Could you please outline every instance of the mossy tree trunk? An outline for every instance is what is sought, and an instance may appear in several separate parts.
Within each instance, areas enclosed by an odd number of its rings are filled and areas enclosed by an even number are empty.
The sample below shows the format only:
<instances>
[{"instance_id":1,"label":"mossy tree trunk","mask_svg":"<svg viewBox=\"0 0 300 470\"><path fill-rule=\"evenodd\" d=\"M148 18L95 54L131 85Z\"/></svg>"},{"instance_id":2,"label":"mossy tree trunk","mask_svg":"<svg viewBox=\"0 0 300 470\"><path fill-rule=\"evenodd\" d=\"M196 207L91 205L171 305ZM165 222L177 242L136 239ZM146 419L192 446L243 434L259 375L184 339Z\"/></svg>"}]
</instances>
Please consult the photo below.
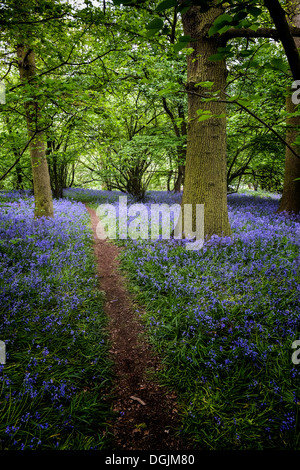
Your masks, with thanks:
<instances>
[{"instance_id":1,"label":"mossy tree trunk","mask_svg":"<svg viewBox=\"0 0 300 470\"><path fill-rule=\"evenodd\" d=\"M197 41L190 43L195 52L188 56L187 70L188 116L187 151L186 157L185 180L182 204L193 204L193 217L196 218L196 204L204 204L204 235L208 238L215 234L221 236L229 236L231 232L228 216L227 201L226 160L226 118L215 118L215 117L199 122L197 111L201 109L218 115L226 113L226 105L221 102L208 102L204 103L198 95L204 92L208 88L195 87L196 83L209 81L214 83L211 91L220 91L219 98L224 100L224 92L226 84L226 65L224 60L218 61L212 61L208 58L218 52L218 47L222 46L217 37L207 37L207 32L214 21L223 11L215 7L202 14L199 7L194 6L182 15L184 33ZM194 219L192 227L195 231L196 224Z\"/></svg>"},{"instance_id":2,"label":"mossy tree trunk","mask_svg":"<svg viewBox=\"0 0 300 470\"><path fill-rule=\"evenodd\" d=\"M22 45L17 45L17 52L19 72L21 81L28 86L28 95L24 104L29 138L32 139L29 146L31 161L35 202L35 216L40 217L44 216L49 217L53 217L53 204L49 173L46 155L45 137L41 125L41 119L38 99L35 94L33 86L31 82L34 78L36 74L36 68L34 52L29 48Z\"/></svg>"}]
</instances>

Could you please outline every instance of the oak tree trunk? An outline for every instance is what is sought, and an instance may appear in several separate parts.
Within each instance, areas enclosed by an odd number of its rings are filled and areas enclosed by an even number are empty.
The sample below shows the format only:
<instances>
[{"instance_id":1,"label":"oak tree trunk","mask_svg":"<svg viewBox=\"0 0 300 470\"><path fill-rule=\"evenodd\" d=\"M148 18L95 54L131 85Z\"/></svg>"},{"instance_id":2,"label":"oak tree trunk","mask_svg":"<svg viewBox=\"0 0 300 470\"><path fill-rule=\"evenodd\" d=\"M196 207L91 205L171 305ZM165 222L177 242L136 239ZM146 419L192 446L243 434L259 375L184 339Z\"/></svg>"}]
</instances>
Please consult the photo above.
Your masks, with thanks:
<instances>
[{"instance_id":1,"label":"oak tree trunk","mask_svg":"<svg viewBox=\"0 0 300 470\"><path fill-rule=\"evenodd\" d=\"M205 13L201 13L199 7L194 6L182 15L184 33L197 41L190 43L195 52L188 56L187 73L188 108L188 124L185 181L182 202L182 207L186 204L193 204L193 227L195 231L196 223L195 219L196 209L195 204L204 204L204 235L208 238L215 234L221 236L229 236L231 232L228 216L227 202L226 159L226 118L212 118L199 122L197 111L201 109L219 115L226 112L226 104L219 102L208 102L204 103L196 93L201 94L201 87L195 85L200 82L210 81L214 83L211 91L220 91L219 97L224 100L224 93L226 82L226 65L224 60L218 61L212 61L208 58L218 52L218 48L222 45L217 37L207 37L207 33L214 20L223 12L218 8L214 7Z\"/></svg>"},{"instance_id":2,"label":"oak tree trunk","mask_svg":"<svg viewBox=\"0 0 300 470\"><path fill-rule=\"evenodd\" d=\"M279 206L278 212L299 213L300 209L300 180L295 180L300 177L300 158L298 158L292 153L288 147L286 147L285 162L285 169L283 191L281 200ZM300 146L293 146L295 140L299 134L300 126L300 116L287 117L287 127L286 142L294 148L298 155L300 155ZM292 20L293 26L300 26L300 14L298 2L293 2L290 7L294 7L294 12ZM294 113L297 111L297 107L292 101L291 96L288 96L286 102L286 109L288 113ZM298 49L300 48L300 38L294 38L295 44Z\"/></svg>"},{"instance_id":3,"label":"oak tree trunk","mask_svg":"<svg viewBox=\"0 0 300 470\"><path fill-rule=\"evenodd\" d=\"M40 127L40 112L38 100L33 93L31 93L24 105L25 109L29 138L32 138L29 147L31 162L33 179L35 203L35 216L40 217L44 216L49 217L53 217L53 204L49 173L46 155L46 151L44 134ZM36 74L35 56L33 51L23 45L17 45L17 52L19 72L21 81L25 83L33 79Z\"/></svg>"},{"instance_id":4,"label":"oak tree trunk","mask_svg":"<svg viewBox=\"0 0 300 470\"><path fill-rule=\"evenodd\" d=\"M300 180L295 180L296 178L300 178L300 159L293 154L287 146L286 148L284 183L282 197L279 206L278 212L286 211L289 213L299 213L300 209ZM293 147L296 152L300 155L300 146L295 147L293 144L296 138L299 134L300 124L300 116L287 118L287 127L286 142ZM286 109L288 113L294 113L296 110L296 105L292 103L291 97L287 97L286 104Z\"/></svg>"}]
</instances>

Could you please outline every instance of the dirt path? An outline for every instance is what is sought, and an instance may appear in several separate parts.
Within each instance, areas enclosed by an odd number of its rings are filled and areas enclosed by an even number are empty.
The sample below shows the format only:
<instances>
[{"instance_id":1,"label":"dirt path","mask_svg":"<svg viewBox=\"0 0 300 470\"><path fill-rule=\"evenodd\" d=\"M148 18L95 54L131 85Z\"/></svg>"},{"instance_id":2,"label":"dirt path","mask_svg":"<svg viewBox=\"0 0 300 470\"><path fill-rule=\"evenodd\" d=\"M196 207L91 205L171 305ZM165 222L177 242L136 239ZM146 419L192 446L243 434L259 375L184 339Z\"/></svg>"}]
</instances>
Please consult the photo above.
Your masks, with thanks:
<instances>
[{"instance_id":1,"label":"dirt path","mask_svg":"<svg viewBox=\"0 0 300 470\"><path fill-rule=\"evenodd\" d=\"M101 289L105 292L105 311L109 319L109 329L112 347L111 352L115 365L116 382L115 397L113 408L120 415L111 427L115 437L115 448L121 450L186 450L187 446L183 447L183 443L176 438L173 431L176 426L178 417L177 412L176 398L174 394L166 393L165 389L147 377L147 370L157 370L159 366L159 361L143 336L143 329L136 314L132 299L126 288L126 283L118 268L118 256L120 249L110 242L105 240L99 240L96 236L96 227L99 221L95 211L88 208L91 220L95 241L95 252L97 260L99 281Z\"/></svg>"}]
</instances>

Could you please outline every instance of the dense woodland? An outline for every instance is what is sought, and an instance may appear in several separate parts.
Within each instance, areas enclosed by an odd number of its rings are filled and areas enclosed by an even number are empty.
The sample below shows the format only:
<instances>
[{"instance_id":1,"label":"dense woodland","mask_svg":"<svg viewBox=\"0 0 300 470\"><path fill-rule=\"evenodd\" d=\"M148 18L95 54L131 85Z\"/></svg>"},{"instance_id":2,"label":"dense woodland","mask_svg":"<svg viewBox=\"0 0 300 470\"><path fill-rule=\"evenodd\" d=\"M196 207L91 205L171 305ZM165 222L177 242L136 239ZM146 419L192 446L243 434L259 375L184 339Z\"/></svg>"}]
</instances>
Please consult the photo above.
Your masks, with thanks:
<instances>
[{"instance_id":1,"label":"dense woodland","mask_svg":"<svg viewBox=\"0 0 300 470\"><path fill-rule=\"evenodd\" d=\"M180 204L182 213L186 204L193 208L193 230L196 224L196 204L204 204L204 245L198 250L186 250L187 237L150 240L114 240L102 245L103 250L115 249L134 301L135 314L142 323L147 337L163 364L155 370L155 380L176 395L177 405L164 411L180 420L173 428L180 450L184 449L183 438L189 449L300 449L299 418L300 390L299 348L300 340L299 236L300 188L300 2L293 0L5 0L0 6L0 450L47 449L72 450L153 449L171 430L159 429L157 417L132 418L133 401L125 407L111 397L117 380L112 366L119 353L112 358L105 299L104 276L98 276L104 256L92 235L90 218L100 204L109 203L122 216L118 196L127 194L129 202L142 202L148 211L151 203ZM145 383L152 383L150 377L132 392L136 407L153 411ZM7 363L1 363L1 352L5 344ZM120 321L114 330L124 335ZM126 304L121 312L129 316L130 309ZM117 288L118 282L112 281L108 288ZM114 290L111 303L119 299Z\"/></svg>"},{"instance_id":2,"label":"dense woodland","mask_svg":"<svg viewBox=\"0 0 300 470\"><path fill-rule=\"evenodd\" d=\"M2 188L34 189L37 215L52 215L52 197L62 197L64 188L75 186L114 189L128 192L141 200L149 187L179 191L183 188L183 203L204 203L207 209L207 234L230 234L225 194L237 190L242 183L280 193L284 190L280 210L299 211L299 156L297 152L297 107L291 99L293 93L297 95L297 71L290 68L296 62L292 52L297 43L299 14L297 2L270 2L255 1L206 1L116 2L6 1L1 4L2 49L1 54L1 79L6 91L6 103L1 105L1 168L0 183ZM281 26L278 16L288 28Z\"/></svg>"}]
</instances>

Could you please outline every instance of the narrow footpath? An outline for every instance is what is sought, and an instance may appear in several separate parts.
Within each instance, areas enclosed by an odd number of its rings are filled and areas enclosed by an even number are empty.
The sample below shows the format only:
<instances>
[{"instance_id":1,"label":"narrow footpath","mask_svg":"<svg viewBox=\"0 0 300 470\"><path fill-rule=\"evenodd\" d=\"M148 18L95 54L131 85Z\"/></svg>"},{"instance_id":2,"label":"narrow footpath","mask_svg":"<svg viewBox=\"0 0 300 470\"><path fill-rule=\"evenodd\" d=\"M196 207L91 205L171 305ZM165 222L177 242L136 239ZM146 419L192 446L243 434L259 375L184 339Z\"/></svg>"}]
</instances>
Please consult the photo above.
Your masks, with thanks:
<instances>
[{"instance_id":1,"label":"narrow footpath","mask_svg":"<svg viewBox=\"0 0 300 470\"><path fill-rule=\"evenodd\" d=\"M105 293L105 301L104 308L109 320L109 329L111 345L111 353L115 366L115 374L116 378L113 409L119 415L112 425L112 429L115 439L115 450L182 451L189 449L175 435L174 431L178 426L178 418L176 398L175 394L169 392L148 376L147 372L158 370L160 366L159 360L155 355L145 336L144 330L135 311L134 302L126 287L126 282L119 269L118 256L121 249L109 241L97 239L96 228L99 220L94 209L87 208L90 215L95 242L95 253L97 262L100 287Z\"/></svg>"}]
</instances>

